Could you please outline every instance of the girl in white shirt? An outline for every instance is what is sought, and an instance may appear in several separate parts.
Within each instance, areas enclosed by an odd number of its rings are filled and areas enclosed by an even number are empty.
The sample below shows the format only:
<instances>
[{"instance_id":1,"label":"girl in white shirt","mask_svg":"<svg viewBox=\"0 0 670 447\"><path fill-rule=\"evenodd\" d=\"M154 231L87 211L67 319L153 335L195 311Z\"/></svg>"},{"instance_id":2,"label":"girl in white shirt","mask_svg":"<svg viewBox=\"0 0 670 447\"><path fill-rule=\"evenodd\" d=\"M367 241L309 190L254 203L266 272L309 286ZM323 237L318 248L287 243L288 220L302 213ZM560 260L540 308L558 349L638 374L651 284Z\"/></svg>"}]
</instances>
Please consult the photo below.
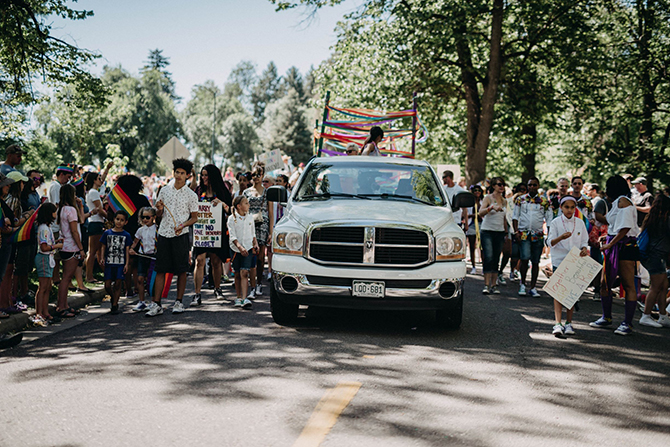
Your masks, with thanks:
<instances>
[{"instance_id":1,"label":"girl in white shirt","mask_svg":"<svg viewBox=\"0 0 670 447\"><path fill-rule=\"evenodd\" d=\"M235 275L235 286L237 297L234 303L234 307L251 308L253 303L247 298L249 275L249 271L252 266L253 253L258 252L259 248L256 237L255 225L253 216L249 215L249 201L244 195L235 197L232 203L233 210L227 221L229 234L229 243L231 251L232 265Z\"/></svg>"},{"instance_id":2,"label":"girl in white shirt","mask_svg":"<svg viewBox=\"0 0 670 447\"><path fill-rule=\"evenodd\" d=\"M580 247L580 256L588 256L590 252L588 248L588 234L583 220L574 217L577 204L576 198L570 196L566 196L561 199L560 204L561 214L551 222L547 240L550 250L553 269L555 271L573 247ZM563 307L560 302L554 299L555 324L552 331L555 336L570 335L574 335L574 330L571 323L574 310L574 307L567 310L565 327L562 323L562 311Z\"/></svg>"}]
</instances>

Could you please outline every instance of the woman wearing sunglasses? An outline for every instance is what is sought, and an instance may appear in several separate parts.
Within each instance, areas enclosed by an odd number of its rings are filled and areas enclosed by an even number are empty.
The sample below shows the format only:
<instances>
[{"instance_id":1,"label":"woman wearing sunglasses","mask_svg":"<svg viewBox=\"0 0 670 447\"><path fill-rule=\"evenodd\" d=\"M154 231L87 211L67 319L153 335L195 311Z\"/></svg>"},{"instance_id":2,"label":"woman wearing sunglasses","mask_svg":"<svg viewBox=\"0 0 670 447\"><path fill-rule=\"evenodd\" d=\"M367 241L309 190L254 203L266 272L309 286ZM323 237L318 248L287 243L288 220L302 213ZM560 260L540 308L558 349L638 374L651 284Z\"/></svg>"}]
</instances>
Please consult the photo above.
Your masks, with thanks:
<instances>
[{"instance_id":1,"label":"woman wearing sunglasses","mask_svg":"<svg viewBox=\"0 0 670 447\"><path fill-rule=\"evenodd\" d=\"M505 182L501 177L496 177L491 180L492 192L483 199L479 212L479 216L483 219L481 226L481 240L484 258L483 267L485 282L485 286L482 292L484 294L498 294L501 292L497 289L498 267L508 226L506 216Z\"/></svg>"}]
</instances>

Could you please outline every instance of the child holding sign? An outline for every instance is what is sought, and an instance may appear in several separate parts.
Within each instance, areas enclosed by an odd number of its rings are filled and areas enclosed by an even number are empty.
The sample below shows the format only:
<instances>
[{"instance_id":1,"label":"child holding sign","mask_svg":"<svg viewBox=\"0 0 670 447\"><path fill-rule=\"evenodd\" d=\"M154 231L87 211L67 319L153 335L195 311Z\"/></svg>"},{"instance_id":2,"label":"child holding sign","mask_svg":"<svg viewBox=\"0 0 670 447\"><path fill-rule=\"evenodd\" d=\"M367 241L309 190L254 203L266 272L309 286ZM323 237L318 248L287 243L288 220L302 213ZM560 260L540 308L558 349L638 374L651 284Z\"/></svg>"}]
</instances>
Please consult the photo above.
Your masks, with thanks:
<instances>
[{"instance_id":1,"label":"child holding sign","mask_svg":"<svg viewBox=\"0 0 670 447\"><path fill-rule=\"evenodd\" d=\"M561 214L552 221L550 227L547 239L550 247L550 251L553 270L555 271L573 247L577 247L581 249L580 256L588 256L590 252L588 248L588 234L584 222L574 216L577 204L576 198L570 196L565 196L560 201ZM553 326L552 334L559 337L565 335L574 335L574 330L572 326L572 319L574 307L567 310L565 327L562 323L562 312L563 306L559 301L554 300L555 325Z\"/></svg>"}]
</instances>

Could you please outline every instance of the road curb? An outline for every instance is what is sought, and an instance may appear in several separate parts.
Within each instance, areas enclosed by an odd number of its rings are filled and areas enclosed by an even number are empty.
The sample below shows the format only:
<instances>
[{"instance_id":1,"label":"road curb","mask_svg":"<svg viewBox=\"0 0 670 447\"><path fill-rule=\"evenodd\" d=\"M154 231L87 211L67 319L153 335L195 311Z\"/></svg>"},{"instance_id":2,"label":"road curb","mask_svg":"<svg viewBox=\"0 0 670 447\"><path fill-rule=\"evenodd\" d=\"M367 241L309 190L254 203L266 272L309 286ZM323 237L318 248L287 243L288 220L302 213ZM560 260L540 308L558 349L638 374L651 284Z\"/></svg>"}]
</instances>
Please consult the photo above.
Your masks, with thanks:
<instances>
[{"instance_id":1,"label":"road curb","mask_svg":"<svg viewBox=\"0 0 670 447\"><path fill-rule=\"evenodd\" d=\"M34 308L29 311L13 314L7 319L0 320L0 334L4 334L10 332L21 331L29 325L29 317L34 314ZM106 294L104 287L91 289L93 293L86 293L86 294L79 292L68 295L68 305L75 308L80 308L97 301L102 301ZM52 314L55 313L55 305L50 303L49 307Z\"/></svg>"}]
</instances>

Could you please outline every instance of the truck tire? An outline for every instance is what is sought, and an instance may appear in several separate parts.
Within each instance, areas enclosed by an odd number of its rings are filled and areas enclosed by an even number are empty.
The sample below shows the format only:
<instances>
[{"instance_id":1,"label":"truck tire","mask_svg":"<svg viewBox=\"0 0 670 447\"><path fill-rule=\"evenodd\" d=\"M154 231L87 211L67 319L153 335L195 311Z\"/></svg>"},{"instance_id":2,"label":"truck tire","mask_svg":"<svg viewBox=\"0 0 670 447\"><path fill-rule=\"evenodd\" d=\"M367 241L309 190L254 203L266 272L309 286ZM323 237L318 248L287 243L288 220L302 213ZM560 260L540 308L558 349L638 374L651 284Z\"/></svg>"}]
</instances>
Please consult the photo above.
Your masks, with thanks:
<instances>
[{"instance_id":1,"label":"truck tire","mask_svg":"<svg viewBox=\"0 0 670 447\"><path fill-rule=\"evenodd\" d=\"M292 304L281 300L280 293L275 289L274 284L271 284L270 299L271 314L276 324L283 325L289 325L293 324L297 321L299 305L297 304Z\"/></svg>"},{"instance_id":2,"label":"truck tire","mask_svg":"<svg viewBox=\"0 0 670 447\"><path fill-rule=\"evenodd\" d=\"M448 307L436 311L436 316L437 324L442 328L448 330L456 330L461 326L463 313L463 293L462 291L458 297L450 299Z\"/></svg>"}]
</instances>

